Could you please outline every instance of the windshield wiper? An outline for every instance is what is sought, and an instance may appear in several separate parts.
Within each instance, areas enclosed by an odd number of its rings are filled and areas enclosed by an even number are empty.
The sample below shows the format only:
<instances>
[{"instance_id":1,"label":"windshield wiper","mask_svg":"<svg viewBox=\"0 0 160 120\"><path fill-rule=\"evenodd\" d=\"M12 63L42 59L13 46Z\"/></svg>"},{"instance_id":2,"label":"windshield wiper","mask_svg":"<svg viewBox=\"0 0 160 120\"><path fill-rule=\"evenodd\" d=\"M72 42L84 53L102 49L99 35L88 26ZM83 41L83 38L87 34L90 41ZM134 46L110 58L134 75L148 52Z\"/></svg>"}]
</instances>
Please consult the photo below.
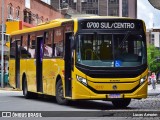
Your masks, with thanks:
<instances>
[{"instance_id":1,"label":"windshield wiper","mask_svg":"<svg viewBox=\"0 0 160 120\"><path fill-rule=\"evenodd\" d=\"M130 31L127 32L127 33L118 47L118 48L122 48L123 44L127 39L130 34Z\"/></svg>"}]
</instances>

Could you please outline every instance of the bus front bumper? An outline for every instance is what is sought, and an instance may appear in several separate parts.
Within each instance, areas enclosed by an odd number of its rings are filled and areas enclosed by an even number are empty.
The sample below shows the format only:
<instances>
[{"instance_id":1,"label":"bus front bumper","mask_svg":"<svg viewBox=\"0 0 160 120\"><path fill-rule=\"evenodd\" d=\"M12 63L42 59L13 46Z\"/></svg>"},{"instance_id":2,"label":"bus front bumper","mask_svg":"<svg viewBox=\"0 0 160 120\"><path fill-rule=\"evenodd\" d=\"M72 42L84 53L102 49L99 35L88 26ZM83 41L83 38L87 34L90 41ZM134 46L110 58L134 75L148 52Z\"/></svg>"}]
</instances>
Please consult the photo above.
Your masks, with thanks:
<instances>
[{"instance_id":1,"label":"bus front bumper","mask_svg":"<svg viewBox=\"0 0 160 120\"><path fill-rule=\"evenodd\" d=\"M110 95L112 94L113 95L112 93L103 94L99 94L94 92L82 84L76 81L73 82L73 83L75 87L72 88L73 92L72 90L72 99L78 100L79 99L97 100L105 100L110 99ZM146 81L134 91L131 93L120 93L116 92L115 94L120 94L120 98L129 98L136 99L147 98L148 82ZM114 99L116 99L115 97Z\"/></svg>"}]
</instances>

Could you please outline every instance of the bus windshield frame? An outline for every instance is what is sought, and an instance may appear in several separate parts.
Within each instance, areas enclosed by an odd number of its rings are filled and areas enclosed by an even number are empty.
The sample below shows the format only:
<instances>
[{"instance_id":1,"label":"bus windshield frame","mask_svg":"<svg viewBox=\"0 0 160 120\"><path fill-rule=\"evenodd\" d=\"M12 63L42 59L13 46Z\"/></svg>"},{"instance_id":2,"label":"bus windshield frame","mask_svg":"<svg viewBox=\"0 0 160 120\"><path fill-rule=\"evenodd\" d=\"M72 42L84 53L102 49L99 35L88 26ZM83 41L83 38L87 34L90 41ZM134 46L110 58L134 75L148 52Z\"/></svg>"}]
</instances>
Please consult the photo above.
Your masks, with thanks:
<instances>
[{"instance_id":1,"label":"bus windshield frame","mask_svg":"<svg viewBox=\"0 0 160 120\"><path fill-rule=\"evenodd\" d=\"M76 63L82 65L82 66L95 67L102 67L100 68L109 67L135 67L140 66L147 63L146 44L146 40L144 34L141 32L132 32L128 31L124 32L125 31L121 32L111 33L104 32L106 33L99 32L101 33L83 33L77 34L77 38L76 55Z\"/></svg>"}]
</instances>

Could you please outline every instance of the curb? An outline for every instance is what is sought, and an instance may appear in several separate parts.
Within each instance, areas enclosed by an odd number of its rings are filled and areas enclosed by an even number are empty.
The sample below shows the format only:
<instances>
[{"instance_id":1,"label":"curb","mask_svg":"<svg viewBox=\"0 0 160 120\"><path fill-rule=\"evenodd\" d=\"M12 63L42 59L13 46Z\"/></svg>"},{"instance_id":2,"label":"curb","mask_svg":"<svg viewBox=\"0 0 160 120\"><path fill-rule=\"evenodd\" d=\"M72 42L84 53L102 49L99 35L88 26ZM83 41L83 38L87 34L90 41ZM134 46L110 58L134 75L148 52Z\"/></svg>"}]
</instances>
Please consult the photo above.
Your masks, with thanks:
<instances>
[{"instance_id":1,"label":"curb","mask_svg":"<svg viewBox=\"0 0 160 120\"><path fill-rule=\"evenodd\" d=\"M20 91L20 90L8 87L4 88L0 88L0 90L9 91Z\"/></svg>"},{"instance_id":2,"label":"curb","mask_svg":"<svg viewBox=\"0 0 160 120\"><path fill-rule=\"evenodd\" d=\"M148 96L156 96L160 95L160 93L148 93Z\"/></svg>"}]
</instances>

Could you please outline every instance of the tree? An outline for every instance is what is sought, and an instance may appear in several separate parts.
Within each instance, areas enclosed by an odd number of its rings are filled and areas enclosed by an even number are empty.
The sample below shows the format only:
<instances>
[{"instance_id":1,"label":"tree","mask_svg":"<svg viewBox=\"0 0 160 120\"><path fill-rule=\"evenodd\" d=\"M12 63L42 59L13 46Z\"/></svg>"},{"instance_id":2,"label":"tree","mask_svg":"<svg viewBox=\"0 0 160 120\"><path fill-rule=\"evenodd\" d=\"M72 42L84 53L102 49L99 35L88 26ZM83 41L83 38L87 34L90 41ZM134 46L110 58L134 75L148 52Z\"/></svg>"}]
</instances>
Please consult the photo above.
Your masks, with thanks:
<instances>
[{"instance_id":1,"label":"tree","mask_svg":"<svg viewBox=\"0 0 160 120\"><path fill-rule=\"evenodd\" d=\"M157 73L159 71L160 65L160 61L157 60L160 60L156 58L160 58L160 50L153 45L149 45L147 48L147 56L148 64L150 71L153 71Z\"/></svg>"}]
</instances>

